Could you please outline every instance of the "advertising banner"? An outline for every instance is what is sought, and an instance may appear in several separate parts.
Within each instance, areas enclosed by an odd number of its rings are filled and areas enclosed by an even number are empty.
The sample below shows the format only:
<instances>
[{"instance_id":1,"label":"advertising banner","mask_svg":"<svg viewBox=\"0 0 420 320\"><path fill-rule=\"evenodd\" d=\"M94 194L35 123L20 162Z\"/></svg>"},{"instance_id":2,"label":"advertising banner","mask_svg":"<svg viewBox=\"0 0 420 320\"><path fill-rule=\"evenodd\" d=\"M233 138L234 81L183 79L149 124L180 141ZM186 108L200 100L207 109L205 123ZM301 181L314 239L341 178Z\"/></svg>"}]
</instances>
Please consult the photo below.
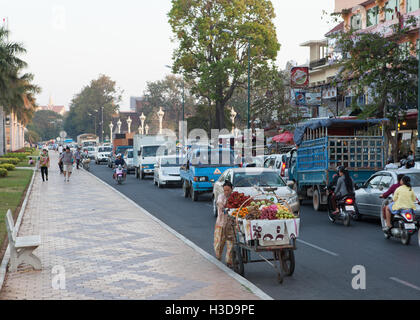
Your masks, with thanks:
<instances>
[{"instance_id":1,"label":"advertising banner","mask_svg":"<svg viewBox=\"0 0 420 320\"><path fill-rule=\"evenodd\" d=\"M309 84L309 68L307 67L295 67L291 69L291 87L294 88L303 88L308 86Z\"/></svg>"},{"instance_id":2,"label":"advertising banner","mask_svg":"<svg viewBox=\"0 0 420 320\"><path fill-rule=\"evenodd\" d=\"M317 106L321 105L321 99L322 101L321 93L319 92L306 92L306 105L309 106Z\"/></svg>"}]
</instances>

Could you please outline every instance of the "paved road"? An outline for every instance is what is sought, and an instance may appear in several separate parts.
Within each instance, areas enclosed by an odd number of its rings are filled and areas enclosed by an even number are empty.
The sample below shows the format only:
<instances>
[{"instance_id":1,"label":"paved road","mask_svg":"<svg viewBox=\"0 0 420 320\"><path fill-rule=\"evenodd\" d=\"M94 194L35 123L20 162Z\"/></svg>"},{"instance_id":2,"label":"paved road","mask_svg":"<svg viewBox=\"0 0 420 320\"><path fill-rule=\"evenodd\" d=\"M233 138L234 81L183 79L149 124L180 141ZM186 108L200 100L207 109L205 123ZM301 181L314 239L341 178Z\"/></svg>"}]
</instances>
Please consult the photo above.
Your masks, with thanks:
<instances>
[{"instance_id":1,"label":"paved road","mask_svg":"<svg viewBox=\"0 0 420 320\"><path fill-rule=\"evenodd\" d=\"M380 222L376 220L364 220L360 222L352 222L351 227L347 228L340 224L335 225L330 223L325 213L314 212L310 205L303 205L301 215L302 223L296 258L296 268L293 277L286 278L282 285L277 284L275 270L266 263L257 263L245 265L245 277L275 299L420 299L420 249L417 244L417 236L410 246L404 246L396 240L385 240L380 229ZM104 181L110 184L155 216L211 254L214 254L212 245L215 219L212 215L212 205L209 196L203 196L195 203L190 199L184 199L181 188L167 188L160 190L154 185L152 178L142 182L129 175L124 185L117 186L112 179L112 171L105 165L92 164L91 172ZM362 265L366 270L366 290L353 290L352 281L356 274L352 274L353 266Z\"/></svg>"}]
</instances>

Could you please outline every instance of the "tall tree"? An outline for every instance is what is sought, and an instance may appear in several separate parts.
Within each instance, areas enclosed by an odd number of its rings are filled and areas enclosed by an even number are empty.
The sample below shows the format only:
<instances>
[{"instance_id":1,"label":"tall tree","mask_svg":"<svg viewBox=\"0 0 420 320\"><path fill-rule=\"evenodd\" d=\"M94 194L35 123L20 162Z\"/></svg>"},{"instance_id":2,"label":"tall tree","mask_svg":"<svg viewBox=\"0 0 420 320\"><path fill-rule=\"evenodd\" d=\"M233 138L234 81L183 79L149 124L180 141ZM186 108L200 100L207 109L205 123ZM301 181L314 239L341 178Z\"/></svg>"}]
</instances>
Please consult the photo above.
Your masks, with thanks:
<instances>
[{"instance_id":1,"label":"tall tree","mask_svg":"<svg viewBox=\"0 0 420 320\"><path fill-rule=\"evenodd\" d=\"M172 30L179 45L173 54L174 63L173 68L174 73L182 73L187 81L192 84L192 92L215 103L216 121L216 128L221 129L225 128L225 107L237 87L247 82L248 54L248 38L251 44L252 70L266 66L270 60L274 60L280 47L273 22L275 15L271 1L265 0L204 0L198 1L172 0L172 7L168 15ZM231 30L232 34L222 31L225 29Z\"/></svg>"},{"instance_id":2,"label":"tall tree","mask_svg":"<svg viewBox=\"0 0 420 320\"><path fill-rule=\"evenodd\" d=\"M144 93L144 96L147 104L144 110L145 116L150 119L153 119L161 106L165 113L165 119L170 119L166 121L170 129L177 131L179 128L179 121L182 121L182 108L183 92L185 97L184 102L185 119L191 116L195 113L194 107L196 98L190 94L190 85L182 80L182 78L172 75L168 75L162 80L147 83L147 87Z\"/></svg>"},{"instance_id":3,"label":"tall tree","mask_svg":"<svg viewBox=\"0 0 420 320\"><path fill-rule=\"evenodd\" d=\"M85 133L93 133L95 126L95 120L98 125L99 131L100 133L103 126L104 135L109 134L109 128L107 124L111 121L112 115L118 111L121 98L122 91L116 87L116 82L111 80L108 76L100 75L98 79L92 80L89 85L84 87L72 100L70 105L70 109L64 121L64 130L74 139L79 135ZM101 127L102 117L102 109L103 111L103 125Z\"/></svg>"},{"instance_id":4,"label":"tall tree","mask_svg":"<svg viewBox=\"0 0 420 320\"><path fill-rule=\"evenodd\" d=\"M28 125L28 129L34 132L44 141L54 139L59 136L60 131L62 130L63 122L63 117L59 114L53 111L49 110L40 110L35 113L31 123Z\"/></svg>"},{"instance_id":5,"label":"tall tree","mask_svg":"<svg viewBox=\"0 0 420 320\"><path fill-rule=\"evenodd\" d=\"M359 112L361 118L375 117L391 119L389 123L385 125L385 132L392 145L394 160L398 155L398 134L391 135L392 130L398 131L398 122L405 110L412 106L416 106L417 100L418 67L417 50L408 40L409 34L414 29L415 19L409 19L404 25L396 24L392 26L392 35L386 37L380 33L363 32L352 30L336 35L337 49L342 52L341 68L337 78L344 88L352 92L354 97L369 96L365 104L359 104L355 98L352 107Z\"/></svg>"}]
</instances>

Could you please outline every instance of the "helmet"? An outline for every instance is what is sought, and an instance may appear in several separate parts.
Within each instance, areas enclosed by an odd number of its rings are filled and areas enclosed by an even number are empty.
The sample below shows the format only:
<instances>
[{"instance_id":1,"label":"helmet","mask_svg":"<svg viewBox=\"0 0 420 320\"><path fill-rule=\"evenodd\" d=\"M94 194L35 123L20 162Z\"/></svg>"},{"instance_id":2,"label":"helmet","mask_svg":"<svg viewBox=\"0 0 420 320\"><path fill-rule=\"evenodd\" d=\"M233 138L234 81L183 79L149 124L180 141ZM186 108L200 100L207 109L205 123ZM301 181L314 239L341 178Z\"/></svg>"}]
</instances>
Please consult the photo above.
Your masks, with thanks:
<instances>
[{"instance_id":1,"label":"helmet","mask_svg":"<svg viewBox=\"0 0 420 320\"><path fill-rule=\"evenodd\" d=\"M122 156L120 152L118 155L117 153L117 157L121 157Z\"/></svg>"},{"instance_id":2,"label":"helmet","mask_svg":"<svg viewBox=\"0 0 420 320\"><path fill-rule=\"evenodd\" d=\"M342 171L346 168L343 166L338 166L336 169L337 172Z\"/></svg>"}]
</instances>

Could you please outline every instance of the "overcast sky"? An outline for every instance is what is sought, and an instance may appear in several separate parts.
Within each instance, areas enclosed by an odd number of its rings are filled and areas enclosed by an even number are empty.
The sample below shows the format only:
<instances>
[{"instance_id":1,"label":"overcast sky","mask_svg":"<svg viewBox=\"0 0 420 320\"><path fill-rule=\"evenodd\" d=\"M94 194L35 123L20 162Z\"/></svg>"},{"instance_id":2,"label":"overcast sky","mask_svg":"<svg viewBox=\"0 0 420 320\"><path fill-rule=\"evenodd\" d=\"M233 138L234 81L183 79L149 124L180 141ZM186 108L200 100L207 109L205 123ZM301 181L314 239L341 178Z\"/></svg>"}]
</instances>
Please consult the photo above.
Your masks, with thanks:
<instances>
[{"instance_id":1,"label":"overcast sky","mask_svg":"<svg viewBox=\"0 0 420 320\"><path fill-rule=\"evenodd\" d=\"M51 94L54 105L65 105L67 109L73 96L101 74L109 75L124 92L120 110L128 110L131 96L139 96L143 94L147 82L161 79L171 71L164 66L172 63L171 57L175 44L170 41L172 34L166 18L172 4L170 0L126 0L118 1L112 0L66 1L0 0L0 14L2 18L8 18L11 35L10 40L23 43L28 52L23 59L29 63L29 71L35 75L35 83L42 87L42 92L37 98L38 105L47 105ZM277 64L283 69L288 60L294 60L303 64L309 59L309 49L298 46L305 41L322 39L325 33L333 27L322 19L322 11L333 12L334 0L272 0L276 15L275 24L281 49L278 55Z\"/></svg>"}]
</instances>

